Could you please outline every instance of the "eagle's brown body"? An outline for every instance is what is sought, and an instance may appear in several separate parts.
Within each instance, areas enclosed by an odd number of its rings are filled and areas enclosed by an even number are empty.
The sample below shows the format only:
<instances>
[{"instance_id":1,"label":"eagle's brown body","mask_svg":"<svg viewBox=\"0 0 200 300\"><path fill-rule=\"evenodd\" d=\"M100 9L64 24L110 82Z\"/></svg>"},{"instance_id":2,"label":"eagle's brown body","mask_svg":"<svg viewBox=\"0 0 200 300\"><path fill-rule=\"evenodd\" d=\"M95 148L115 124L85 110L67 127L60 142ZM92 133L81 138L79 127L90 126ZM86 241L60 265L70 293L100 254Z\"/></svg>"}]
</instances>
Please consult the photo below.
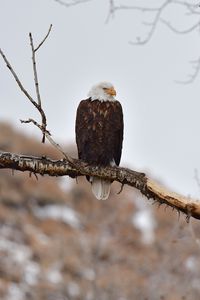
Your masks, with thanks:
<instances>
[{"instance_id":1,"label":"eagle's brown body","mask_svg":"<svg viewBox=\"0 0 200 300\"><path fill-rule=\"evenodd\" d=\"M77 110L76 123L76 141L78 149L78 154L79 158L91 164L101 166L107 166L113 164L119 165L121 156L123 136L123 116L122 109L121 105L119 101L105 101L93 100L89 99L83 100L80 103Z\"/></svg>"}]
</instances>

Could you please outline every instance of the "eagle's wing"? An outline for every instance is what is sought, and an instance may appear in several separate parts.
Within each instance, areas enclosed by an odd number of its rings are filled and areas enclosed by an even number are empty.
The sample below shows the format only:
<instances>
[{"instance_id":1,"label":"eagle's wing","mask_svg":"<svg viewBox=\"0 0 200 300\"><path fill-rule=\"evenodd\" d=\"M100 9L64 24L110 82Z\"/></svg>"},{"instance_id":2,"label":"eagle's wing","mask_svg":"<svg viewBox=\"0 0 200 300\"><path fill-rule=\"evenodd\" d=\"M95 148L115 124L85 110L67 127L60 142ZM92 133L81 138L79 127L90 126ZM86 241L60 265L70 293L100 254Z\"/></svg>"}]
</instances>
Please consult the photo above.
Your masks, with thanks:
<instances>
[{"instance_id":1,"label":"eagle's wing","mask_svg":"<svg viewBox=\"0 0 200 300\"><path fill-rule=\"evenodd\" d=\"M78 109L77 107L76 120L75 130L76 136L76 140L78 151L78 157L81 159L85 159L83 156L87 149L86 149L90 133L88 131L88 123L90 118L88 110L89 102L89 100L85 99L87 100L82 100L79 104Z\"/></svg>"},{"instance_id":2,"label":"eagle's wing","mask_svg":"<svg viewBox=\"0 0 200 300\"><path fill-rule=\"evenodd\" d=\"M123 118L123 114L122 107L119 101L115 101L115 115L113 116L115 125L115 137L114 154L114 160L117 166L118 165L119 165L121 157L122 149L123 135L124 127Z\"/></svg>"},{"instance_id":3,"label":"eagle's wing","mask_svg":"<svg viewBox=\"0 0 200 300\"><path fill-rule=\"evenodd\" d=\"M123 114L121 105L119 101L109 102L89 101L91 100L87 99L81 101L79 105L77 110L76 121L76 141L78 149L78 154L79 158L84 160L88 162L95 163L101 165L107 165L114 159L115 164L119 166L121 155L122 150L123 132Z\"/></svg>"}]
</instances>

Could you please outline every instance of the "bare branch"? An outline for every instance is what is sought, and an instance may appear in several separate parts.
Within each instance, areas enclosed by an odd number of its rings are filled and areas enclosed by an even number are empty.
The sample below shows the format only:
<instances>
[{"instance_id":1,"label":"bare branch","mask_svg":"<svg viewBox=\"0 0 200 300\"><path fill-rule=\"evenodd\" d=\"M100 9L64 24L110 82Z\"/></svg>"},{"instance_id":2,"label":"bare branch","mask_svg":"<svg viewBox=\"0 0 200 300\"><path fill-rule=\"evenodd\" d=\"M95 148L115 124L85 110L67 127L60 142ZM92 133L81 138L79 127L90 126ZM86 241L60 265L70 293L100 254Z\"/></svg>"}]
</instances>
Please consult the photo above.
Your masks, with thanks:
<instances>
[{"instance_id":1,"label":"bare branch","mask_svg":"<svg viewBox=\"0 0 200 300\"><path fill-rule=\"evenodd\" d=\"M177 80L174 82L181 84L189 84L193 82L195 82L193 81L197 78L200 71L200 57L196 60L191 62L192 65L193 63L194 72L192 74L188 75L189 79L188 80L182 81Z\"/></svg>"},{"instance_id":2,"label":"bare branch","mask_svg":"<svg viewBox=\"0 0 200 300\"><path fill-rule=\"evenodd\" d=\"M82 176L84 175L100 177L112 181L117 181L122 184L122 188L126 184L136 188L149 199L152 199L160 204L165 204L186 214L189 220L190 216L200 219L200 205L196 200L192 200L177 194L169 192L142 173L123 168L113 167L100 168L96 166L91 166L79 160L76 160L68 156L56 142L52 138L50 133L46 128L46 117L41 105L35 56L35 52L40 48L48 36L51 29L51 25L48 33L36 49L34 49L34 45L31 33L30 36L30 40L32 52L33 70L38 103L32 98L23 86L21 82L1 49L0 48L0 53L9 69L23 92L40 113L42 118L42 125L38 124L35 120L31 119L24 121L20 121L23 123L32 123L42 131L43 137L47 137L51 144L59 150L64 155L65 160L54 161L44 157L40 158L36 157L19 155L4 152L0 152L0 169L8 168L13 170L28 171L33 173L42 175L47 174L51 176L62 176L67 175L73 177ZM159 10L156 15L153 26L156 26L162 12ZM169 0L162 5L163 9L169 2ZM150 32L150 38L153 33ZM198 62L200 67L200 58ZM150 29L154 31L156 29Z\"/></svg>"},{"instance_id":3,"label":"bare branch","mask_svg":"<svg viewBox=\"0 0 200 300\"><path fill-rule=\"evenodd\" d=\"M166 8L173 5L176 6L180 6L184 7L187 11L186 16L196 15L200 15L200 7L199 3L194 3L182 0L166 0L159 6L152 7L148 6L132 5L116 4L116 0L107 0L109 5L108 15L106 19L107 24L112 17L114 17L117 11L128 10L136 11L147 14L153 17L153 22L148 22L142 21L143 25L148 25L149 29L145 38L138 36L136 37L136 41L130 41L129 44L134 45L144 45L148 43L152 38L158 26L159 22L164 24L172 31L177 34L187 34L199 28L200 30L200 19L192 26L184 30L181 30L172 25L169 20L162 18L161 17L166 10ZM66 2L62 0L53 0L58 3L67 7L73 6L78 4L87 2L92 0L75 0L70 2ZM190 78L190 79L182 83L190 83L194 81L198 75L196 72L199 68L195 68L195 72Z\"/></svg>"},{"instance_id":4,"label":"bare branch","mask_svg":"<svg viewBox=\"0 0 200 300\"><path fill-rule=\"evenodd\" d=\"M140 38L142 37L137 37L135 42L130 41L129 43L133 45L143 45L149 42L153 35L156 29L157 25L160 20L161 15L165 9L171 2L173 0L166 0L161 6L157 7L146 7L131 5L115 5L113 0L111 4L110 5L110 13L108 14L113 15L116 11L125 10L132 10L139 11L145 13L155 13L154 19L153 21L148 23L148 26L150 26L150 30L148 33L146 38L142 39Z\"/></svg>"},{"instance_id":5,"label":"bare branch","mask_svg":"<svg viewBox=\"0 0 200 300\"><path fill-rule=\"evenodd\" d=\"M109 10L108 15L106 19L106 23L108 23L111 17L114 17L114 15L116 8L114 2L114 0L109 0Z\"/></svg>"},{"instance_id":6,"label":"bare branch","mask_svg":"<svg viewBox=\"0 0 200 300\"><path fill-rule=\"evenodd\" d=\"M6 65L12 74L16 81L18 85L21 90L25 95L38 110L38 105L24 87L21 82L19 78L13 69L11 65L5 55L1 49L0 47L0 54L4 60L6 64Z\"/></svg>"},{"instance_id":7,"label":"bare branch","mask_svg":"<svg viewBox=\"0 0 200 300\"><path fill-rule=\"evenodd\" d=\"M33 70L34 76L35 87L37 96L38 104L41 108L41 100L39 88L38 78L37 71L36 63L35 54L35 50L34 48L32 35L33 34L29 33L30 42L32 53Z\"/></svg>"},{"instance_id":8,"label":"bare branch","mask_svg":"<svg viewBox=\"0 0 200 300\"><path fill-rule=\"evenodd\" d=\"M176 0L171 0L172 3L177 4L183 6L185 6L187 9L192 10L198 9L198 4L194 4L186 1Z\"/></svg>"},{"instance_id":9,"label":"bare branch","mask_svg":"<svg viewBox=\"0 0 200 300\"><path fill-rule=\"evenodd\" d=\"M40 94L38 78L37 71L36 59L35 54L38 49L42 46L48 37L50 33L52 28L52 24L51 24L47 33L43 40L39 43L38 47L34 48L33 38L31 33L29 33L30 42L32 53L32 57L33 69L35 86L37 98L38 106L38 110L41 115L42 120L43 136L42 141L44 144L45 140L45 133L47 126L47 121L45 113L43 109L42 108L41 98Z\"/></svg>"},{"instance_id":10,"label":"bare branch","mask_svg":"<svg viewBox=\"0 0 200 300\"><path fill-rule=\"evenodd\" d=\"M35 52L41 47L48 37L52 29L52 24L51 24L47 33L45 37L44 38L34 50Z\"/></svg>"},{"instance_id":11,"label":"bare branch","mask_svg":"<svg viewBox=\"0 0 200 300\"><path fill-rule=\"evenodd\" d=\"M1 49L0 50L0 54L4 60L6 64L16 81L21 90L29 100L36 108L40 114L41 116L42 122L41 129L42 127L43 136L42 141L44 144L45 140L45 133L47 126L47 122L45 113L41 105L41 100L39 88L38 78L36 64L35 54L36 50L38 50L47 38L48 37L52 27L51 25L46 36L45 37L36 49L34 49L34 47L32 35L31 32L29 35L32 53L33 70L34 74L34 79L36 92L37 98L37 102L36 102L24 87L16 73L10 63Z\"/></svg>"},{"instance_id":12,"label":"bare branch","mask_svg":"<svg viewBox=\"0 0 200 300\"><path fill-rule=\"evenodd\" d=\"M53 0L56 2L61 5L66 6L64 7L69 7L84 3L91 1L92 0L75 0L71 2L67 2L60 0Z\"/></svg>"},{"instance_id":13,"label":"bare branch","mask_svg":"<svg viewBox=\"0 0 200 300\"><path fill-rule=\"evenodd\" d=\"M152 23L149 23L150 27L151 27L149 32L146 38L142 39L138 37L136 42L130 42L132 41L128 42L133 45L143 45L149 42L154 34L157 27L159 20L160 22L161 15L168 4L169 4L170 0L166 0L168 1L165 1L162 6L158 8L156 14ZM147 7L146 11L150 11Z\"/></svg>"},{"instance_id":14,"label":"bare branch","mask_svg":"<svg viewBox=\"0 0 200 300\"><path fill-rule=\"evenodd\" d=\"M143 173L138 172L126 168L116 167L111 167L101 168L87 164L82 161L73 159L73 164L72 164L65 160L54 160L44 157L40 158L36 157L20 155L4 152L0 152L0 169L12 169L22 171L28 171L33 173L42 175L47 174L50 176L69 176L73 178L80 176L95 176L109 180L121 182L122 186L126 184L137 189L149 199L152 199L160 204L164 204L186 214L187 218L193 217L200 220L200 202L194 199L187 198L178 194L170 192L149 178Z\"/></svg>"},{"instance_id":15,"label":"bare branch","mask_svg":"<svg viewBox=\"0 0 200 300\"><path fill-rule=\"evenodd\" d=\"M46 116L44 110L42 109L41 102L37 72L36 63L35 53L43 44L49 35L52 27L52 25L51 24L47 34L40 44L39 44L37 48L34 48L33 40L31 32L29 35L32 53L33 70L34 74L34 79L37 97L38 103L32 98L22 84L8 60L2 50L0 48L0 53L5 61L7 66L13 75L17 82L20 88L35 107L36 107L40 114L42 119L42 125L39 124L34 120L30 118L27 120L21 120L21 123L31 123L38 127L42 132L43 135L42 142L45 142L45 136L49 141L58 151L62 153L69 163L73 164L73 161L71 157L66 154L59 144L55 142L51 136L50 132L47 129L47 125Z\"/></svg>"},{"instance_id":16,"label":"bare branch","mask_svg":"<svg viewBox=\"0 0 200 300\"><path fill-rule=\"evenodd\" d=\"M43 129L46 130L46 117L44 112L41 106L35 101L24 87L16 73L6 57L2 50L0 48L0 54L4 60L8 68L12 74L16 81L18 85L21 90L30 101L36 108L39 112L41 115L43 123ZM44 134L43 137L42 142L44 142Z\"/></svg>"},{"instance_id":17,"label":"bare branch","mask_svg":"<svg viewBox=\"0 0 200 300\"><path fill-rule=\"evenodd\" d=\"M152 38L160 22L164 24L172 31L177 34L188 34L192 32L197 29L200 29L200 19L194 24L188 28L184 30L180 30L175 26L173 26L169 20L162 18L163 13L165 12L167 7L174 5L175 6L180 6L184 7L187 11L186 16L196 15L200 15L200 5L195 3L195 4L187 1L181 0L165 0L160 6L154 7L134 5L117 5L114 0L109 0L110 5L109 14L107 20L108 21L112 15L116 12L122 10L129 10L138 11L142 13L146 13L149 16L153 17L153 21L149 22L143 21L142 24L148 26L149 30L146 37L142 38L141 36L137 36L135 41L128 42L132 45L144 45L148 43ZM194 81L198 75L200 71L199 65L197 61L194 74L190 75L190 79L183 82L179 80L179 83L190 83Z\"/></svg>"},{"instance_id":18,"label":"bare branch","mask_svg":"<svg viewBox=\"0 0 200 300\"><path fill-rule=\"evenodd\" d=\"M183 30L180 30L173 26L170 22L165 20L166 19L160 19L160 21L164 24L171 30L175 33L178 34L187 34L191 32L200 27L200 21L199 21L192 26L187 29Z\"/></svg>"},{"instance_id":19,"label":"bare branch","mask_svg":"<svg viewBox=\"0 0 200 300\"><path fill-rule=\"evenodd\" d=\"M114 5L113 7L115 11L120 10L134 10L144 12L157 12L160 8L161 7L156 8L158 7L144 7L129 5L131 6L125 5L120 5L116 6Z\"/></svg>"},{"instance_id":20,"label":"bare branch","mask_svg":"<svg viewBox=\"0 0 200 300\"><path fill-rule=\"evenodd\" d=\"M34 120L33 119L29 119L27 120L20 120L22 124L23 123L32 123L41 130L50 143L51 144L62 154L63 154L65 158L66 158L68 162L73 163L73 159L69 156L68 156L66 152L64 152L60 145L54 141L54 140L51 136L50 132L47 129L44 131L43 127Z\"/></svg>"}]
</instances>

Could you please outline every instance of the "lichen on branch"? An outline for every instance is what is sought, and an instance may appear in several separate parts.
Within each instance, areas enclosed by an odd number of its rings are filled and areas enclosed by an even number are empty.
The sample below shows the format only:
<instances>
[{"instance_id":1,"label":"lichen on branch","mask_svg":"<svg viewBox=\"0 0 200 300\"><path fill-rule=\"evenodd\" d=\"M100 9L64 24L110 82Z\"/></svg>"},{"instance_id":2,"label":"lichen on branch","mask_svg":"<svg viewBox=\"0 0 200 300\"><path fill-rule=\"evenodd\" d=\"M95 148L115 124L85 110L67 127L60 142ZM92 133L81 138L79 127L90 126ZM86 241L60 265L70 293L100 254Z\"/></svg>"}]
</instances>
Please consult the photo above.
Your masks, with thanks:
<instances>
[{"instance_id":1,"label":"lichen on branch","mask_svg":"<svg viewBox=\"0 0 200 300\"><path fill-rule=\"evenodd\" d=\"M89 165L80 160L74 159L72 163L65 159L61 160L52 160L46 157L39 157L20 155L7 152L0 152L0 169L9 169L21 171L28 171L35 174L54 176L69 176L73 178L80 176L96 176L113 181L117 181L123 185L128 185L135 188L148 198L161 204L165 204L175 209L179 212L186 214L188 221L191 216L197 219L200 219L200 204L197 200L191 199L169 191L155 182L144 174L127 168L117 167L106 167L106 168Z\"/></svg>"}]
</instances>

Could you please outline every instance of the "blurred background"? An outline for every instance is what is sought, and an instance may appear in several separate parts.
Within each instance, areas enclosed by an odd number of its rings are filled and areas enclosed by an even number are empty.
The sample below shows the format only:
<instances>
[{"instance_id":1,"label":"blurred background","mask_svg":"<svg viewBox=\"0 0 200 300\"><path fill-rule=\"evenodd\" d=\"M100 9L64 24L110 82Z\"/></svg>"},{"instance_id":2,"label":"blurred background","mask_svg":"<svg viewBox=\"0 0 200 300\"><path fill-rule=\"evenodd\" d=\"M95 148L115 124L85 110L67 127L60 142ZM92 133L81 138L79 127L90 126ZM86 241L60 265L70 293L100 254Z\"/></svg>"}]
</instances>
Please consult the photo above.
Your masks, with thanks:
<instances>
[{"instance_id":1,"label":"blurred background","mask_svg":"<svg viewBox=\"0 0 200 300\"><path fill-rule=\"evenodd\" d=\"M124 146L121 165L144 172L168 188L187 196L199 198L200 188L198 183L199 161L199 114L200 108L198 96L199 19L200 9L191 1L124 1L92 0L84 1L28 0L10 1L0 2L0 46L29 92L35 96L28 32L32 32L36 45L41 41L52 23L53 28L49 38L37 54L38 71L42 101L48 120L48 127L56 141L63 145L69 154L76 157L74 126L76 110L80 100L85 99L92 85L105 80L113 83L117 91L117 97L123 105L125 124ZM165 207L158 207L143 197L135 190L127 187L118 195L121 186L114 182L110 199L102 203L93 198L89 185L83 177L76 181L68 178L33 177L28 174L1 170L0 178L0 300L49 299L63 300L74 299L98 300L155 299L200 299L199 221L192 220L187 224L185 217ZM40 120L37 112L20 91L4 63L0 60L0 100L2 104L0 111L0 150L30 155L46 155L54 159L61 158L60 154L49 144L41 145L41 133L31 125L22 125L19 120L31 117ZM191 83L177 83L177 81L186 82L192 78L187 75L193 75ZM143 45L132 45L136 42Z\"/></svg>"}]
</instances>

